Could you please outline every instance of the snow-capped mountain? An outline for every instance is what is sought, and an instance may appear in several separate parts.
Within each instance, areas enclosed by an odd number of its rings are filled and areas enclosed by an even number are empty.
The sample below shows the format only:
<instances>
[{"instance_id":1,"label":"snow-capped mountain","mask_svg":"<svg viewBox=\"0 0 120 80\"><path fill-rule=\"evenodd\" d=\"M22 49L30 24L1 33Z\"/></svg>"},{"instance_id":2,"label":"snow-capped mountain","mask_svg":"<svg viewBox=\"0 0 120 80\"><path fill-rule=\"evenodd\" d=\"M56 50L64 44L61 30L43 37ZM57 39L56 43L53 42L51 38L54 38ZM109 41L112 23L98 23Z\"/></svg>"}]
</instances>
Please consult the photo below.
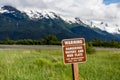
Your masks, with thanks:
<instances>
[{"instance_id":1,"label":"snow-capped mountain","mask_svg":"<svg viewBox=\"0 0 120 80\"><path fill-rule=\"evenodd\" d=\"M26 10L19 10L11 6L4 6L0 8L0 24L1 31L0 29L0 34L6 34L6 36L11 37L11 35L13 39L27 38L38 39L39 39L39 36L41 36L42 37L49 34L55 34L60 39L64 38L79 37L85 37L89 39L89 40L92 39L98 38L103 39L105 40L114 38L117 40L119 39L120 31L120 26L116 24L112 24L107 22L91 20L82 19L77 17L67 17L62 15L58 15L57 13L51 11L45 10ZM4 31L7 31L7 29L9 34L4 33ZM17 34L18 34L21 36L13 37ZM89 34L85 32L89 32L91 34ZM115 35L113 34L117 34L117 38ZM2 39L5 39L5 36L3 36L4 38ZM42 35L41 33L42 31ZM38 33L39 35L38 37ZM23 36L24 34L24 38ZM31 34L32 33L34 34Z\"/></svg>"},{"instance_id":2,"label":"snow-capped mountain","mask_svg":"<svg viewBox=\"0 0 120 80\"><path fill-rule=\"evenodd\" d=\"M94 29L95 28L99 28L101 30L106 31L113 34L120 34L120 25L116 24L112 24L108 22L99 21L95 20L87 20L76 17L77 18L71 17L72 18L66 17L59 15L63 20L69 23L76 23L81 24L85 24L89 26ZM32 10L30 11L25 11L23 12L27 13L28 16L32 19L40 19L45 17L46 18L52 18L53 19L58 17L56 13L47 11L42 11L40 12Z\"/></svg>"},{"instance_id":3,"label":"snow-capped mountain","mask_svg":"<svg viewBox=\"0 0 120 80\"><path fill-rule=\"evenodd\" d=\"M107 22L92 20L87 20L76 17L76 18L73 17L69 18L71 17L67 17L59 15L59 17L55 12L47 11L48 10L41 11L29 10L25 10L20 12L26 13L29 17L31 19L37 19L48 18L52 18L52 19L60 17L61 18L65 21L69 23L74 23L83 24L84 25L85 24L89 26L94 29L95 28L97 28L101 30L106 31L113 34L120 34L120 25L116 24L112 24ZM7 7L3 7L0 9L0 13L6 13L4 12L10 13L14 13L16 11L14 7L14 9L9 8L6 6Z\"/></svg>"}]
</instances>

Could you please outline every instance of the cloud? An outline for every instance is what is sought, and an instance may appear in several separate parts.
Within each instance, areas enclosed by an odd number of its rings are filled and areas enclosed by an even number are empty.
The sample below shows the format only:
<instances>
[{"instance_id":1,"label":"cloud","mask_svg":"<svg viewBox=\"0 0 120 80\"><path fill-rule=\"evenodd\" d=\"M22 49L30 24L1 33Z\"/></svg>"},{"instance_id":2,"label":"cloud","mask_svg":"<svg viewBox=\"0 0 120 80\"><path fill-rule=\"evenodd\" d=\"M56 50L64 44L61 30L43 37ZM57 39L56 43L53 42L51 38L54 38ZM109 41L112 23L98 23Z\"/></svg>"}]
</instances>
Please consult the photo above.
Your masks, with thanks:
<instances>
[{"instance_id":1,"label":"cloud","mask_svg":"<svg viewBox=\"0 0 120 80\"><path fill-rule=\"evenodd\" d=\"M2 2L1 0L0 6L5 5L11 5L18 8L39 8L40 9L48 7L47 6L47 4L42 0L33 0L35 1L31 0L3 0Z\"/></svg>"},{"instance_id":2,"label":"cloud","mask_svg":"<svg viewBox=\"0 0 120 80\"><path fill-rule=\"evenodd\" d=\"M88 1L82 0L3 0L0 2L0 6L6 5L10 5L14 6L19 9L32 8L32 9L47 10L56 11L57 13L65 16L67 15L67 17L78 17L87 19L98 20L106 21L114 23L119 23L120 21L120 3L112 3L108 5L105 5L104 1L102 0L86 0Z\"/></svg>"}]
</instances>

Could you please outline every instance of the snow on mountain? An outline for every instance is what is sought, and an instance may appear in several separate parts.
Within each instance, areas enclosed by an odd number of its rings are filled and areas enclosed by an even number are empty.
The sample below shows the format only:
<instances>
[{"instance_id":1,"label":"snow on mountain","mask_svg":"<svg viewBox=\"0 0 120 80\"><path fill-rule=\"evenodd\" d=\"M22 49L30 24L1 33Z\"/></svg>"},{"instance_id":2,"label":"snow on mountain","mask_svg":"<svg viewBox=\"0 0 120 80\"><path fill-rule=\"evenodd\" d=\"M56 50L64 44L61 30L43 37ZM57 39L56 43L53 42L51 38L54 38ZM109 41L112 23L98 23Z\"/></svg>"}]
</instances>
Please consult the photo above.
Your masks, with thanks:
<instances>
[{"instance_id":1,"label":"snow on mountain","mask_svg":"<svg viewBox=\"0 0 120 80\"><path fill-rule=\"evenodd\" d=\"M54 12L50 12L46 10L42 11L30 10L24 10L26 11L22 11L24 12L28 15L30 19L37 19L48 18L52 18L53 19L58 17Z\"/></svg>"},{"instance_id":2,"label":"snow on mountain","mask_svg":"<svg viewBox=\"0 0 120 80\"><path fill-rule=\"evenodd\" d=\"M92 28L98 28L104 31L106 31L113 34L120 34L120 25L114 24L112 24L108 22L99 21L93 20L82 20L83 22L84 23L88 25Z\"/></svg>"},{"instance_id":3,"label":"snow on mountain","mask_svg":"<svg viewBox=\"0 0 120 80\"><path fill-rule=\"evenodd\" d=\"M4 12L9 13L13 13L13 14L17 12L18 10L16 8L9 6L5 6L1 7L0 11L1 9L1 13L6 13ZM20 11L19 10L19 12L20 12Z\"/></svg>"},{"instance_id":4,"label":"snow on mountain","mask_svg":"<svg viewBox=\"0 0 120 80\"><path fill-rule=\"evenodd\" d=\"M7 10L3 10L1 7L0 9L0 13L3 13L9 11Z\"/></svg>"},{"instance_id":5,"label":"snow on mountain","mask_svg":"<svg viewBox=\"0 0 120 80\"><path fill-rule=\"evenodd\" d=\"M76 23L76 21L74 17L70 17L60 16L63 20L70 24L75 23Z\"/></svg>"}]
</instances>

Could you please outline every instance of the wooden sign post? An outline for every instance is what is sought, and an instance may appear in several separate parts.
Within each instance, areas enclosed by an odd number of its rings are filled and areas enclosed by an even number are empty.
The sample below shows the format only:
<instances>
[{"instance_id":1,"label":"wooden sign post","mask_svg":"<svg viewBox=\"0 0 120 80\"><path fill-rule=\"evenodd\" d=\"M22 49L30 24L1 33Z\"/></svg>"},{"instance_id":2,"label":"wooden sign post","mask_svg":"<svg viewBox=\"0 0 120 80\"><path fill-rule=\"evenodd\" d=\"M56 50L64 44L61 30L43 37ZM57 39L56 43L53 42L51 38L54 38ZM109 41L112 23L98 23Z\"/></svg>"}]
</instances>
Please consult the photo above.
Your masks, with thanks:
<instances>
[{"instance_id":1,"label":"wooden sign post","mask_svg":"<svg viewBox=\"0 0 120 80\"><path fill-rule=\"evenodd\" d=\"M62 40L62 46L64 63L67 64L72 64L73 78L73 80L79 80L79 75L78 72L79 74L78 64L77 63L81 62L85 62L86 60L86 55L85 42L84 38L76 38L74 39L66 39Z\"/></svg>"},{"instance_id":2,"label":"wooden sign post","mask_svg":"<svg viewBox=\"0 0 120 80\"><path fill-rule=\"evenodd\" d=\"M79 64L76 63L72 64L72 68L73 80L79 80L79 72L78 65Z\"/></svg>"}]
</instances>

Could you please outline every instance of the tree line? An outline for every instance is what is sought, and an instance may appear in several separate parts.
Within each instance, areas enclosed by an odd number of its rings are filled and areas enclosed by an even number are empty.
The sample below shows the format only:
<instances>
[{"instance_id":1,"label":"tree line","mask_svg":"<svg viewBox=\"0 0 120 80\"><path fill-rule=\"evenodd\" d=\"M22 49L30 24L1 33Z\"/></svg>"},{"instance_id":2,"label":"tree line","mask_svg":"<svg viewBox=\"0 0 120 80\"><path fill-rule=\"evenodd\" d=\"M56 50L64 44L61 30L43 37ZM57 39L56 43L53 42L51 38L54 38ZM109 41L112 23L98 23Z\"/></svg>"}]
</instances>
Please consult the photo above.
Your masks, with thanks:
<instances>
[{"instance_id":1,"label":"tree line","mask_svg":"<svg viewBox=\"0 0 120 80\"><path fill-rule=\"evenodd\" d=\"M116 41L113 39L108 41L104 41L97 39L91 41L89 41L88 44L93 46L96 47L105 47L116 48L120 48L120 41Z\"/></svg>"},{"instance_id":2,"label":"tree line","mask_svg":"<svg viewBox=\"0 0 120 80\"><path fill-rule=\"evenodd\" d=\"M13 45L61 45L61 41L59 41L55 35L49 35L40 40L25 39L19 40L12 40L8 38L5 39L7 40L1 41L0 40L0 44ZM87 45L95 47L107 47L116 48L120 48L120 42L116 41L113 39L109 41L104 41L97 39L94 40L86 42L87 44Z\"/></svg>"},{"instance_id":3,"label":"tree line","mask_svg":"<svg viewBox=\"0 0 120 80\"><path fill-rule=\"evenodd\" d=\"M53 35L49 35L40 40L24 39L20 40L11 40L10 38L6 38L6 40L2 41L0 41L0 44L13 45L60 45L61 43L62 42L58 41L57 37Z\"/></svg>"}]
</instances>

